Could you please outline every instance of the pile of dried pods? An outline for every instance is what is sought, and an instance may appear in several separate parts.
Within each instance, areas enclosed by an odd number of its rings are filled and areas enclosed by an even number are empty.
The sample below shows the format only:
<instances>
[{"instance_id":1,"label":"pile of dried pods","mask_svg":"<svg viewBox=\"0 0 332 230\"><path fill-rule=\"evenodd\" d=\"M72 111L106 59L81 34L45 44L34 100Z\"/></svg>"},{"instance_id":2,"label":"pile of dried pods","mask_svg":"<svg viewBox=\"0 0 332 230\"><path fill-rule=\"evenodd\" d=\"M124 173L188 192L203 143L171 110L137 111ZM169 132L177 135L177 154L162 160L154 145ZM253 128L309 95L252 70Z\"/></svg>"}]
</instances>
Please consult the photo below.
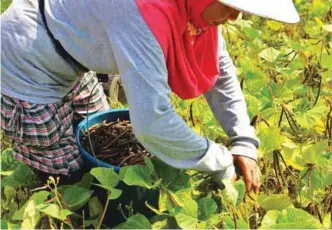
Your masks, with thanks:
<instances>
[{"instance_id":1,"label":"pile of dried pods","mask_svg":"<svg viewBox=\"0 0 332 230\"><path fill-rule=\"evenodd\" d=\"M144 155L152 159L152 155L146 151L142 144L137 140L133 133L131 124L129 120L119 120L115 122L111 122L103 121L102 123L96 124L92 126L86 131L82 131L81 143L85 150L91 154L95 153L97 158L101 160L116 166L130 165L134 165L139 164L144 165ZM91 146L89 140L89 133L90 134ZM92 144L93 151L90 149Z\"/></svg>"}]
</instances>

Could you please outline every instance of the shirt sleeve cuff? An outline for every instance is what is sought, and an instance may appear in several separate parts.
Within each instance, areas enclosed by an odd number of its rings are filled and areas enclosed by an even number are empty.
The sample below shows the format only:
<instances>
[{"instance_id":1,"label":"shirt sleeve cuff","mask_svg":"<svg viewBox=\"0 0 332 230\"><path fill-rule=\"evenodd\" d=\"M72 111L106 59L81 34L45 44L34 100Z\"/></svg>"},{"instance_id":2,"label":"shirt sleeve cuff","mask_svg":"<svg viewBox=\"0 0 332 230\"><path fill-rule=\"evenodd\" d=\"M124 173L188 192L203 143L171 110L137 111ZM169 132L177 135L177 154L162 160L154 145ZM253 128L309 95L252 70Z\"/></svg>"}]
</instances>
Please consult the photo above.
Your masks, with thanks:
<instances>
[{"instance_id":1,"label":"shirt sleeve cuff","mask_svg":"<svg viewBox=\"0 0 332 230\"><path fill-rule=\"evenodd\" d=\"M207 171L214 172L224 170L229 167L233 165L233 159L231 154L227 148L216 143L208 140L208 149L207 151L202 158L199 159L196 165L195 169L202 171Z\"/></svg>"},{"instance_id":2,"label":"shirt sleeve cuff","mask_svg":"<svg viewBox=\"0 0 332 230\"><path fill-rule=\"evenodd\" d=\"M255 145L249 142L235 142L234 144L233 142L233 146L230 150L231 154L234 155L238 155L247 157L256 161L257 163L257 150Z\"/></svg>"}]
</instances>

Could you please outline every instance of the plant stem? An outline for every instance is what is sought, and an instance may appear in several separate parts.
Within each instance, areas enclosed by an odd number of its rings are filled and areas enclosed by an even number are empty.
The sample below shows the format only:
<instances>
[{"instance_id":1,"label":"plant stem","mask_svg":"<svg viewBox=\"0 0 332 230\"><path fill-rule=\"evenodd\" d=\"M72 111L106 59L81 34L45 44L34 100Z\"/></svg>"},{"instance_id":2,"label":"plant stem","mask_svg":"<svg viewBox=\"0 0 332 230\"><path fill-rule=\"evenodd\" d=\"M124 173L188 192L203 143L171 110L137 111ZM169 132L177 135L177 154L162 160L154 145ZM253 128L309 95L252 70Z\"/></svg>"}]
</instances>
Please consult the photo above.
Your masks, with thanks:
<instances>
[{"instance_id":1,"label":"plant stem","mask_svg":"<svg viewBox=\"0 0 332 230\"><path fill-rule=\"evenodd\" d=\"M54 187L54 192L56 199L56 200L59 205L61 209L64 209L61 203L59 195L57 190L57 186L58 185L54 184L55 188Z\"/></svg>"},{"instance_id":2,"label":"plant stem","mask_svg":"<svg viewBox=\"0 0 332 230\"><path fill-rule=\"evenodd\" d=\"M118 208L120 211L123 217L127 220L128 219L126 215L124 213L122 209L122 205L120 202L120 206L119 204Z\"/></svg>"},{"instance_id":3,"label":"plant stem","mask_svg":"<svg viewBox=\"0 0 332 230\"><path fill-rule=\"evenodd\" d=\"M107 210L109 203L110 200L109 197L111 193L108 191L107 194L107 198L105 206L103 210L103 212L98 224L96 229L100 229L101 226Z\"/></svg>"},{"instance_id":4,"label":"plant stem","mask_svg":"<svg viewBox=\"0 0 332 230\"><path fill-rule=\"evenodd\" d=\"M55 193L56 199L59 204L59 205L61 208L62 209L67 208L67 205L64 200L60 193L57 192L57 185L55 185ZM63 222L70 226L71 229L74 229L70 216L68 216L67 215L66 220L67 221ZM61 199L63 199L64 203L62 206Z\"/></svg>"},{"instance_id":5,"label":"plant stem","mask_svg":"<svg viewBox=\"0 0 332 230\"><path fill-rule=\"evenodd\" d=\"M82 219L83 222L82 225L82 229L85 230L85 213L83 209L82 214L83 219L82 217L83 221Z\"/></svg>"},{"instance_id":6,"label":"plant stem","mask_svg":"<svg viewBox=\"0 0 332 230\"><path fill-rule=\"evenodd\" d=\"M236 215L233 209L232 211L233 218L234 224L234 229L240 229L238 227L238 223Z\"/></svg>"},{"instance_id":7,"label":"plant stem","mask_svg":"<svg viewBox=\"0 0 332 230\"><path fill-rule=\"evenodd\" d=\"M70 227L70 229L75 229L72 224L69 220L65 221L62 221ZM67 218L68 218L68 217L67 216Z\"/></svg>"},{"instance_id":8,"label":"plant stem","mask_svg":"<svg viewBox=\"0 0 332 230\"><path fill-rule=\"evenodd\" d=\"M50 216L48 216L49 224L50 224L50 227L51 229L57 229L57 227L53 220ZM56 226L54 227L54 225ZM56 227L56 228L55 227Z\"/></svg>"}]
</instances>

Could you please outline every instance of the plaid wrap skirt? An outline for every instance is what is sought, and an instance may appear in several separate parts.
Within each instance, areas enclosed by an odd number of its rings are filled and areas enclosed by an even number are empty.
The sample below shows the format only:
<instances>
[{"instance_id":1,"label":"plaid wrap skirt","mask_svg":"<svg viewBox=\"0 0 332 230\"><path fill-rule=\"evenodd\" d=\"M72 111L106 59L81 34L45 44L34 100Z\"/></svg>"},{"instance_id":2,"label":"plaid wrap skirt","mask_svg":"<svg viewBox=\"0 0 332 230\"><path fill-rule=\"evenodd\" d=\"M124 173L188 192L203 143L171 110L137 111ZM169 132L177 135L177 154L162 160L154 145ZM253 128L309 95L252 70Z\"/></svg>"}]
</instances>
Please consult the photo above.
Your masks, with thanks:
<instances>
[{"instance_id":1,"label":"plaid wrap skirt","mask_svg":"<svg viewBox=\"0 0 332 230\"><path fill-rule=\"evenodd\" d=\"M87 72L77 83L71 92L60 101L56 103L48 104L36 104L23 101L3 95L1 97L1 127L5 134L12 142L13 153L16 158L29 166L47 173L68 175L72 172L80 169L83 164L83 160L78 150L73 133L73 120L79 120L85 117L87 113L91 114L96 112L108 110L109 106L101 84L96 85L98 82L94 72Z\"/></svg>"}]
</instances>

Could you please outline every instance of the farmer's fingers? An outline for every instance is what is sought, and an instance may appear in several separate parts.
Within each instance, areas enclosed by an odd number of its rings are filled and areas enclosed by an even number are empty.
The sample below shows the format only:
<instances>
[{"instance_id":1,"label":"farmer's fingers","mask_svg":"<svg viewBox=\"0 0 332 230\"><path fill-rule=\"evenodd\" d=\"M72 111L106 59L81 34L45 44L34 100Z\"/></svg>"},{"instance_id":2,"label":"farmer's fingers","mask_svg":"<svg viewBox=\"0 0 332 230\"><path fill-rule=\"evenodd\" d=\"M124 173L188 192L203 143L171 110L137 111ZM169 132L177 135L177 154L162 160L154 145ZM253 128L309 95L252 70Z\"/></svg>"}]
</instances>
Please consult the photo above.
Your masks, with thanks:
<instances>
[{"instance_id":1,"label":"farmer's fingers","mask_svg":"<svg viewBox=\"0 0 332 230\"><path fill-rule=\"evenodd\" d=\"M259 191L260 185L259 172L257 169L250 172L252 172L253 183L252 181L252 187L255 193L257 194Z\"/></svg>"},{"instance_id":2,"label":"farmer's fingers","mask_svg":"<svg viewBox=\"0 0 332 230\"><path fill-rule=\"evenodd\" d=\"M252 187L253 180L251 170L248 169L250 168L244 167L240 170L242 170L244 182L245 182L247 192L249 193L251 191Z\"/></svg>"},{"instance_id":3,"label":"farmer's fingers","mask_svg":"<svg viewBox=\"0 0 332 230\"><path fill-rule=\"evenodd\" d=\"M256 193L259 193L259 190L261 186L261 180L260 182L261 174L259 167L257 165L257 175L258 185Z\"/></svg>"},{"instance_id":4,"label":"farmer's fingers","mask_svg":"<svg viewBox=\"0 0 332 230\"><path fill-rule=\"evenodd\" d=\"M242 172L244 181L246 185L246 189L248 193L252 190L253 190L257 193L259 190L260 184L257 164L256 161L253 160L249 158L242 156L233 156L233 158L236 162L240 168Z\"/></svg>"}]
</instances>

